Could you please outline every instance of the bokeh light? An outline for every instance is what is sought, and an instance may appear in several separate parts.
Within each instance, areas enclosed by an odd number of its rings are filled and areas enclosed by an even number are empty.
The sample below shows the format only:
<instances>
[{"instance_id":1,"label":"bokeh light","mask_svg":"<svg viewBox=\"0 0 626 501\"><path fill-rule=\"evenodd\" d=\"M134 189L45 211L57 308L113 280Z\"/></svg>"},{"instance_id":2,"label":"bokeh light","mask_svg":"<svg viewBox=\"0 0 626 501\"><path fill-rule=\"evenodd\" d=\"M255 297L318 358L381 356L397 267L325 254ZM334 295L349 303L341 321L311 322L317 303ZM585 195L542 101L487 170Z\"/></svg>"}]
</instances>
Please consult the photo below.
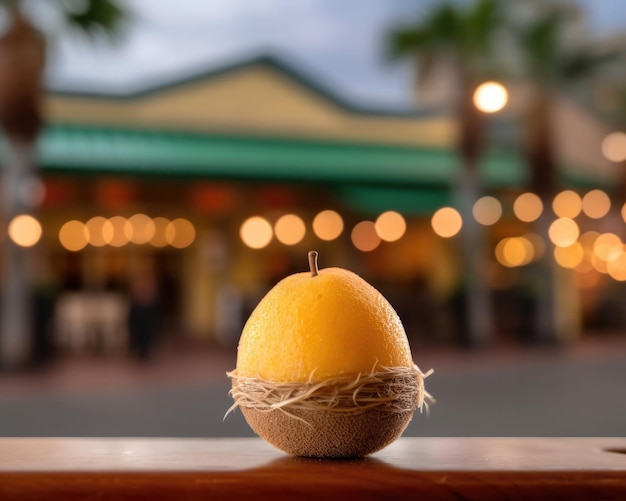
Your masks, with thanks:
<instances>
[{"instance_id":1,"label":"bokeh light","mask_svg":"<svg viewBox=\"0 0 626 501\"><path fill-rule=\"evenodd\" d=\"M486 226L492 225L498 222L502 215L502 205L496 198L489 196L485 196L476 201L472 209L473 215L477 222Z\"/></svg>"},{"instance_id":2,"label":"bokeh light","mask_svg":"<svg viewBox=\"0 0 626 501\"><path fill-rule=\"evenodd\" d=\"M342 217L336 212L332 210L324 210L317 214L313 221L313 231L321 240L330 241L339 237L343 231L344 225Z\"/></svg>"},{"instance_id":3,"label":"bokeh light","mask_svg":"<svg viewBox=\"0 0 626 501\"><path fill-rule=\"evenodd\" d=\"M89 241L89 234L86 225L80 221L74 220L64 223L59 232L59 241L64 248L70 251L79 251L86 247Z\"/></svg>"},{"instance_id":4,"label":"bokeh light","mask_svg":"<svg viewBox=\"0 0 626 501\"><path fill-rule=\"evenodd\" d=\"M580 232L579 228L575 221L569 218L562 217L554 221L549 228L549 238L556 246L563 247L567 247L573 245L578 239Z\"/></svg>"},{"instance_id":5,"label":"bokeh light","mask_svg":"<svg viewBox=\"0 0 626 501\"><path fill-rule=\"evenodd\" d=\"M38 220L31 216L26 214L22 214L15 217L11 220L8 226L8 234L11 240L17 245L23 247L32 247L40 240L42 233L42 227Z\"/></svg>"},{"instance_id":6,"label":"bokeh light","mask_svg":"<svg viewBox=\"0 0 626 501\"><path fill-rule=\"evenodd\" d=\"M573 269L580 265L583 260L584 254L583 247L578 241L568 247L555 247L554 252L554 257L557 263L561 266L568 269Z\"/></svg>"},{"instance_id":7,"label":"bokeh light","mask_svg":"<svg viewBox=\"0 0 626 501\"><path fill-rule=\"evenodd\" d=\"M276 222L274 228L274 232L277 240L285 245L294 245L302 241L306 233L306 228L302 219L298 216L294 214L287 214L280 217Z\"/></svg>"},{"instance_id":8,"label":"bokeh light","mask_svg":"<svg viewBox=\"0 0 626 501\"><path fill-rule=\"evenodd\" d=\"M195 239L196 235L196 231L194 225L189 220L182 218L176 218L169 222L165 230L165 237L168 244L177 249L182 249L191 245Z\"/></svg>"},{"instance_id":9,"label":"bokeh light","mask_svg":"<svg viewBox=\"0 0 626 501\"><path fill-rule=\"evenodd\" d=\"M539 196L533 193L527 192L518 196L514 202L513 206L513 210L517 218L524 222L532 222L536 220L540 217L543 210L543 204Z\"/></svg>"},{"instance_id":10,"label":"bokeh light","mask_svg":"<svg viewBox=\"0 0 626 501\"><path fill-rule=\"evenodd\" d=\"M364 252L368 252L377 248L381 241L379 235L377 234L374 222L368 221L363 221L354 226L351 234L351 238L354 246L358 249Z\"/></svg>"},{"instance_id":11,"label":"bokeh light","mask_svg":"<svg viewBox=\"0 0 626 501\"><path fill-rule=\"evenodd\" d=\"M595 219L599 219L605 216L609 212L611 204L609 196L604 192L598 189L587 192L582 199L582 211L590 218Z\"/></svg>"},{"instance_id":12,"label":"bokeh light","mask_svg":"<svg viewBox=\"0 0 626 501\"><path fill-rule=\"evenodd\" d=\"M619 256L622 252L623 243L618 235L608 232L599 235L595 240L593 247L593 253L602 260L607 262Z\"/></svg>"},{"instance_id":13,"label":"bokeh light","mask_svg":"<svg viewBox=\"0 0 626 501\"><path fill-rule=\"evenodd\" d=\"M397 212L393 211L388 211L379 215L375 222L375 229L379 237L386 242L393 242L398 240L404 236L407 227L406 222L403 216Z\"/></svg>"},{"instance_id":14,"label":"bokeh light","mask_svg":"<svg viewBox=\"0 0 626 501\"><path fill-rule=\"evenodd\" d=\"M154 233L152 237L148 243L154 247L159 248L167 247L168 241L166 236L167 228L170 222L168 218L162 217L156 217L152 219L154 226Z\"/></svg>"},{"instance_id":15,"label":"bokeh light","mask_svg":"<svg viewBox=\"0 0 626 501\"><path fill-rule=\"evenodd\" d=\"M615 162L622 162L626 160L626 133L617 131L618 132L613 132L607 135L604 139L601 147L603 155L610 161Z\"/></svg>"},{"instance_id":16,"label":"bokeh light","mask_svg":"<svg viewBox=\"0 0 626 501\"><path fill-rule=\"evenodd\" d=\"M626 281L626 253L621 252L618 256L608 262L607 263L607 272L612 279L619 281Z\"/></svg>"},{"instance_id":17,"label":"bokeh light","mask_svg":"<svg viewBox=\"0 0 626 501\"><path fill-rule=\"evenodd\" d=\"M594 269L591 263L592 259L592 253L588 251L588 249L583 248L583 258L580 263L576 266L575 270L580 273L586 273Z\"/></svg>"},{"instance_id":18,"label":"bokeh light","mask_svg":"<svg viewBox=\"0 0 626 501\"><path fill-rule=\"evenodd\" d=\"M598 231L590 230L592 231L587 231L580 235L579 240L583 247L583 248L592 250L596 240L600 235Z\"/></svg>"},{"instance_id":19,"label":"bokeh light","mask_svg":"<svg viewBox=\"0 0 626 501\"><path fill-rule=\"evenodd\" d=\"M483 83L476 88L473 97L473 101L476 108L485 113L493 113L499 111L505 107L508 101L508 93L505 87L500 83L493 81Z\"/></svg>"},{"instance_id":20,"label":"bokeh light","mask_svg":"<svg viewBox=\"0 0 626 501\"><path fill-rule=\"evenodd\" d=\"M603 274L608 274L607 265L607 261L601 258L594 252L591 256L591 264L593 268L594 269L599 272Z\"/></svg>"},{"instance_id":21,"label":"bokeh light","mask_svg":"<svg viewBox=\"0 0 626 501\"><path fill-rule=\"evenodd\" d=\"M495 255L498 262L504 266L509 267L517 267L526 265L534 259L534 249L532 243L524 237L509 237L499 241L495 249Z\"/></svg>"},{"instance_id":22,"label":"bokeh light","mask_svg":"<svg viewBox=\"0 0 626 501\"><path fill-rule=\"evenodd\" d=\"M129 241L135 244L140 245L148 243L153 238L155 231L155 226L153 220L145 214L140 213L134 215L129 218L125 225L124 231Z\"/></svg>"},{"instance_id":23,"label":"bokeh light","mask_svg":"<svg viewBox=\"0 0 626 501\"><path fill-rule=\"evenodd\" d=\"M89 244L96 247L101 247L107 244L104 233L106 232L108 236L113 231L107 219L101 216L95 216L88 220L86 224L89 237Z\"/></svg>"},{"instance_id":24,"label":"bokeh light","mask_svg":"<svg viewBox=\"0 0 626 501\"><path fill-rule=\"evenodd\" d=\"M582 200L578 193L571 190L565 190L556 195L552 205L554 213L559 217L575 218L579 215L582 209Z\"/></svg>"},{"instance_id":25,"label":"bokeh light","mask_svg":"<svg viewBox=\"0 0 626 501\"><path fill-rule=\"evenodd\" d=\"M105 226L104 230L110 229L110 232L105 231L103 235L106 242L113 247L121 247L127 244L129 240L126 230L127 219L121 216L114 216L108 219L108 225Z\"/></svg>"},{"instance_id":26,"label":"bokeh light","mask_svg":"<svg viewBox=\"0 0 626 501\"><path fill-rule=\"evenodd\" d=\"M459 212L455 209L451 207L443 207L435 212L431 220L432 227L436 234L445 238L449 238L458 234L462 226L462 218Z\"/></svg>"},{"instance_id":27,"label":"bokeh light","mask_svg":"<svg viewBox=\"0 0 626 501\"><path fill-rule=\"evenodd\" d=\"M102 226L102 239L104 240L105 244L110 244L114 237L114 233L115 231L113 225L109 219L107 219Z\"/></svg>"},{"instance_id":28,"label":"bokeh light","mask_svg":"<svg viewBox=\"0 0 626 501\"><path fill-rule=\"evenodd\" d=\"M581 245L583 249L583 259L580 264L576 267L576 271L582 273L587 273L593 269L592 263L593 249L595 242L597 238L600 234L595 231L588 231L582 234L581 234L578 240Z\"/></svg>"},{"instance_id":29,"label":"bokeh light","mask_svg":"<svg viewBox=\"0 0 626 501\"><path fill-rule=\"evenodd\" d=\"M244 221L240 228L240 237L245 245L253 249L261 249L267 246L270 242L273 236L273 232L271 224L264 218L259 216L253 216Z\"/></svg>"}]
</instances>

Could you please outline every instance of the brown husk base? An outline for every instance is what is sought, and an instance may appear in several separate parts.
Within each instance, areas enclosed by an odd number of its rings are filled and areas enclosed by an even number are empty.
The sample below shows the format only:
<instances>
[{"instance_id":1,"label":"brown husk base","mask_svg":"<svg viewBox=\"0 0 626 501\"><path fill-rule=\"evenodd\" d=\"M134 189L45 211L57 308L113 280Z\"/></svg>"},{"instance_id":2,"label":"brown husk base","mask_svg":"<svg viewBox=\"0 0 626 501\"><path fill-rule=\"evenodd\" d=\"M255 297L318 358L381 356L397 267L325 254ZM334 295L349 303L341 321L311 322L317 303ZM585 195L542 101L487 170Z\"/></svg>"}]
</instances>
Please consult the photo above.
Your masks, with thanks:
<instances>
[{"instance_id":1,"label":"brown husk base","mask_svg":"<svg viewBox=\"0 0 626 501\"><path fill-rule=\"evenodd\" d=\"M233 385L231 392L235 402L229 411L239 406L248 423L257 434L276 447L290 454L312 457L361 457L381 449L400 436L410 421L416 408L422 409L425 397L431 398L425 391L423 381L431 372L424 374L415 366L411 368L405 367L383 368L382 371L348 377L331 378L320 382L298 383L273 382L257 378L239 377L235 371L228 373Z\"/></svg>"},{"instance_id":2,"label":"brown husk base","mask_svg":"<svg viewBox=\"0 0 626 501\"><path fill-rule=\"evenodd\" d=\"M412 418L414 412L392 413L376 410L368 410L359 414L338 414L331 411L309 410L294 410L294 415L302 419L297 419L279 410L264 412L251 408L241 407L242 412L251 428L261 437L269 443L287 453L298 456L325 458L339 458L362 457L382 449L400 436Z\"/></svg>"}]
</instances>

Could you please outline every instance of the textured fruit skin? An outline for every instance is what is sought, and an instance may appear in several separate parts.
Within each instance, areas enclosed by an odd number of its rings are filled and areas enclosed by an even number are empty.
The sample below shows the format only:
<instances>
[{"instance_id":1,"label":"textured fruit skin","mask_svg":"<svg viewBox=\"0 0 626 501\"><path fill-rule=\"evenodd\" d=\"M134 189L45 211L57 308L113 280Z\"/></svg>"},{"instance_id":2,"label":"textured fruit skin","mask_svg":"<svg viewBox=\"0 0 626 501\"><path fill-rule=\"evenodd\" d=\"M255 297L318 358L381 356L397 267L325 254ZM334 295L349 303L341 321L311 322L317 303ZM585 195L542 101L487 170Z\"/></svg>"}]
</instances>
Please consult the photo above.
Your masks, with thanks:
<instances>
[{"instance_id":1,"label":"textured fruit skin","mask_svg":"<svg viewBox=\"0 0 626 501\"><path fill-rule=\"evenodd\" d=\"M238 375L246 377L259 377L269 381L292 382L317 381L336 376L371 372L382 367L412 367L413 363L407 338L401 322L392 306L377 290L353 272L339 268L326 268L314 277L307 272L290 275L275 285L260 302L244 326L238 349L237 367Z\"/></svg>"},{"instance_id":2,"label":"textured fruit skin","mask_svg":"<svg viewBox=\"0 0 626 501\"><path fill-rule=\"evenodd\" d=\"M359 414L345 414L328 411L311 411L297 410L292 413L308 422L307 423L290 416L279 410L264 412L249 408L240 408L249 425L258 435L277 448L289 454L299 456L323 458L341 458L362 457L382 449L400 436L411 420L413 412L392 413L379 410L369 410Z\"/></svg>"}]
</instances>

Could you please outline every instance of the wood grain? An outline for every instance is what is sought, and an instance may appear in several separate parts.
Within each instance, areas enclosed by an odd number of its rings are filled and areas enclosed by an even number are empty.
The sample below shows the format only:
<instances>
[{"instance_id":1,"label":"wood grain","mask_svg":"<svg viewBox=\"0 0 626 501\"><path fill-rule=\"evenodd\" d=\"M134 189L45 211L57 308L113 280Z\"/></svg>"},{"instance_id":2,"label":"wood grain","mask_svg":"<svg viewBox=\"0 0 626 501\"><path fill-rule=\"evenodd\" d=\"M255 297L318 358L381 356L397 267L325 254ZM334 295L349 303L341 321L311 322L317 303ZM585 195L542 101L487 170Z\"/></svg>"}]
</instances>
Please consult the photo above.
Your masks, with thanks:
<instances>
[{"instance_id":1,"label":"wood grain","mask_svg":"<svg viewBox=\"0 0 626 501\"><path fill-rule=\"evenodd\" d=\"M626 453L626 438L402 438L382 451L362 460L319 460L291 457L281 453L259 439L90 439L68 438L0 438L0 499L36 500L41 499L228 499L251 496L257 499L288 499L346 497L364 499L421 497L436 500L469 499L493 500L514 499L626 499Z\"/></svg>"}]
</instances>

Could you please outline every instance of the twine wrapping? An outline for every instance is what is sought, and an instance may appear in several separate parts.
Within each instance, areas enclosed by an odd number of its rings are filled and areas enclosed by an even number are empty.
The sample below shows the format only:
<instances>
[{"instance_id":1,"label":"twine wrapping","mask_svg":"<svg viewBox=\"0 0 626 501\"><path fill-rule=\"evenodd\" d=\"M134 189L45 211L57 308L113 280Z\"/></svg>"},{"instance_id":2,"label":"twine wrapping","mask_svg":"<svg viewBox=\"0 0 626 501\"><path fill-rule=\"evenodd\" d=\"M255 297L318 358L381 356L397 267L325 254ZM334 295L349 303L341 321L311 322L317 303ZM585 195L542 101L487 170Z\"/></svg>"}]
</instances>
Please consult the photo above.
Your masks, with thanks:
<instances>
[{"instance_id":1,"label":"twine wrapping","mask_svg":"<svg viewBox=\"0 0 626 501\"><path fill-rule=\"evenodd\" d=\"M319 382L279 382L266 380L258 377L239 377L236 370L226 373L232 381L232 388L229 393L235 402L227 411L225 417L237 407L252 408L262 412L279 410L300 420L289 411L300 410L320 410L346 414L358 414L373 409L393 413L412 412L416 409L428 408L427 401L434 402L434 398L425 391L424 380L433 373L432 369L423 374L416 365L412 367L382 367L380 371L364 374L358 374L356 378L345 376L329 378Z\"/></svg>"}]
</instances>

